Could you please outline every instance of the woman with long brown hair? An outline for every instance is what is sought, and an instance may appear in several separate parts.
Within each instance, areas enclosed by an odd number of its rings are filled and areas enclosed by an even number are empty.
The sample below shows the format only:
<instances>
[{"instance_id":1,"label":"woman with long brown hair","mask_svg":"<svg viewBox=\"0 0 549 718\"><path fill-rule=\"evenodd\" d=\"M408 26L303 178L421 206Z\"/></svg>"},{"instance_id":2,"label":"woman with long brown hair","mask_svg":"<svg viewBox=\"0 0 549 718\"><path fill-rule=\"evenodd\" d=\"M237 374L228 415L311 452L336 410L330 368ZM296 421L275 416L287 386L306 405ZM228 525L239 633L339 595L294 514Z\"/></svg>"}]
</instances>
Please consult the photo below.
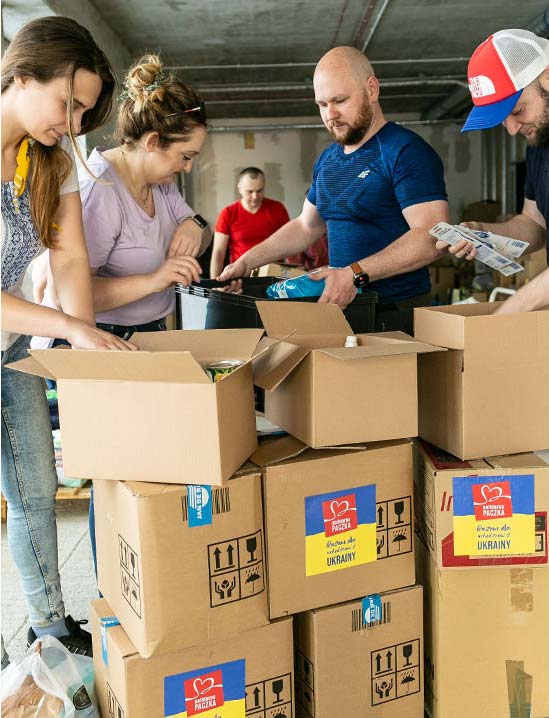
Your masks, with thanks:
<instances>
[{"instance_id":1,"label":"woman with long brown hair","mask_svg":"<svg viewBox=\"0 0 549 718\"><path fill-rule=\"evenodd\" d=\"M5 365L27 355L30 334L61 336L77 349L130 349L134 347L95 327L90 271L83 231L80 199L72 149L78 153L75 137L99 127L109 115L115 82L109 63L87 30L69 18L47 17L29 22L15 35L2 60L1 150L2 154L2 489L8 505L8 541L13 558L19 570L29 610L29 642L44 634L54 634L73 652L91 654L90 635L65 613L58 568L55 498L57 480L48 411L42 379L7 369ZM22 280L30 262L48 247L50 262L63 312L40 306L24 298Z\"/></svg>"}]
</instances>

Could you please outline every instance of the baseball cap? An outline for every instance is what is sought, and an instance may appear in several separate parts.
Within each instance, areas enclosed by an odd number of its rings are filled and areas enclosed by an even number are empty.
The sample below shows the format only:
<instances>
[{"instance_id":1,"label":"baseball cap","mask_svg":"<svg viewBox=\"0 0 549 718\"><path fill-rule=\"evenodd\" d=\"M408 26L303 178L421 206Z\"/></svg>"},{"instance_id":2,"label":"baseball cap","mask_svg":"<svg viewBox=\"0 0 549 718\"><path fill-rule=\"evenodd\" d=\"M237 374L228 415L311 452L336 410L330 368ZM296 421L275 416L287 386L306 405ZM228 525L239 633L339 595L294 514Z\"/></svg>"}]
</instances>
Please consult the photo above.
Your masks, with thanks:
<instances>
[{"instance_id":1,"label":"baseball cap","mask_svg":"<svg viewBox=\"0 0 549 718\"><path fill-rule=\"evenodd\" d=\"M492 35L477 48L471 57L468 66L468 83L474 105L461 132L496 127L510 114L517 102L524 88L536 79L549 64L549 40L523 29L510 29L500 31Z\"/></svg>"}]
</instances>

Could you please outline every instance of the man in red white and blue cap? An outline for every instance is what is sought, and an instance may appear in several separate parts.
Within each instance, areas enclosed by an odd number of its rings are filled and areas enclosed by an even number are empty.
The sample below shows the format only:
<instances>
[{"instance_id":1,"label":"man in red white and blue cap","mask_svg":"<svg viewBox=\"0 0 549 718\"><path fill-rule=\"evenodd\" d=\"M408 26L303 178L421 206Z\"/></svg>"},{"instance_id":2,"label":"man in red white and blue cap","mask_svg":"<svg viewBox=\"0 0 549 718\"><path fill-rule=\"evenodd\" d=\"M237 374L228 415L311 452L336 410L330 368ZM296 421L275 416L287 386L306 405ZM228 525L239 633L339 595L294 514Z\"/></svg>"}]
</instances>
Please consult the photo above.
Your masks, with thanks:
<instances>
[{"instance_id":1,"label":"man in red white and blue cap","mask_svg":"<svg viewBox=\"0 0 549 718\"><path fill-rule=\"evenodd\" d=\"M525 198L523 212L502 223L467 222L470 228L488 231L529 242L528 253L546 246L549 258L549 41L521 28L498 31L477 47L470 59L468 67L468 83L474 105L461 132L486 129L502 124L510 135L522 134L528 143L526 154L527 175L524 192ZM526 285L502 305L500 312L530 311L549 307L549 268ZM476 252L469 243L464 242L449 248L458 257L474 258ZM437 243L439 249L444 243Z\"/></svg>"}]
</instances>

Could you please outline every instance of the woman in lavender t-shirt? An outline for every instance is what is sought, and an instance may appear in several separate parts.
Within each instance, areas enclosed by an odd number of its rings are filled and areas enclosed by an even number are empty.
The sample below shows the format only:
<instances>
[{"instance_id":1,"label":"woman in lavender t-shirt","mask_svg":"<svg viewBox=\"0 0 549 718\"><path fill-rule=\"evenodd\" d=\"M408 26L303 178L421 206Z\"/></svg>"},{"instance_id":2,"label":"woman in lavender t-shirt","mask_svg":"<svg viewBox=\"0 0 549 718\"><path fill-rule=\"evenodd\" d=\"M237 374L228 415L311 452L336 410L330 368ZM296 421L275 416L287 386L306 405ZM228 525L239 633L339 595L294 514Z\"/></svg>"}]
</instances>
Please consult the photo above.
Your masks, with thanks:
<instances>
[{"instance_id":1,"label":"woman in lavender t-shirt","mask_svg":"<svg viewBox=\"0 0 549 718\"><path fill-rule=\"evenodd\" d=\"M85 235L93 278L94 302L98 326L123 337L128 337L133 331L165 329L165 317L175 310L174 283L186 285L199 279L200 268L196 259L208 246L212 236L206 224L184 201L174 182L177 173L191 171L194 159L200 152L206 136L206 121L203 103L195 91L173 76L164 76L159 58L149 54L128 71L123 99L118 112L117 128L120 146L107 150L97 147L90 155L88 165L95 178L87 174L81 176L80 190L82 202Z\"/></svg>"}]
</instances>

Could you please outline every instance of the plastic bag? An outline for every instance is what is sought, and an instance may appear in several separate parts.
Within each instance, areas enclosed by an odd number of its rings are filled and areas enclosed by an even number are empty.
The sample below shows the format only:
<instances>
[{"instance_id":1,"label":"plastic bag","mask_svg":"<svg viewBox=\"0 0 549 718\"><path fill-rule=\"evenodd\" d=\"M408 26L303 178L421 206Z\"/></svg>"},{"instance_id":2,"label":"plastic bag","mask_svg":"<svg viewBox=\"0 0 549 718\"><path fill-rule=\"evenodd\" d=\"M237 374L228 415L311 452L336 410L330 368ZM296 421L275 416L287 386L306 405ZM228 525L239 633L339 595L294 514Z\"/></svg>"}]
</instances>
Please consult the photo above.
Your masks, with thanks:
<instances>
[{"instance_id":1,"label":"plastic bag","mask_svg":"<svg viewBox=\"0 0 549 718\"><path fill-rule=\"evenodd\" d=\"M2 673L1 693L3 718L100 718L95 699L93 673L93 658L70 653L54 636L45 636L35 641L24 656L14 660Z\"/></svg>"}]
</instances>

